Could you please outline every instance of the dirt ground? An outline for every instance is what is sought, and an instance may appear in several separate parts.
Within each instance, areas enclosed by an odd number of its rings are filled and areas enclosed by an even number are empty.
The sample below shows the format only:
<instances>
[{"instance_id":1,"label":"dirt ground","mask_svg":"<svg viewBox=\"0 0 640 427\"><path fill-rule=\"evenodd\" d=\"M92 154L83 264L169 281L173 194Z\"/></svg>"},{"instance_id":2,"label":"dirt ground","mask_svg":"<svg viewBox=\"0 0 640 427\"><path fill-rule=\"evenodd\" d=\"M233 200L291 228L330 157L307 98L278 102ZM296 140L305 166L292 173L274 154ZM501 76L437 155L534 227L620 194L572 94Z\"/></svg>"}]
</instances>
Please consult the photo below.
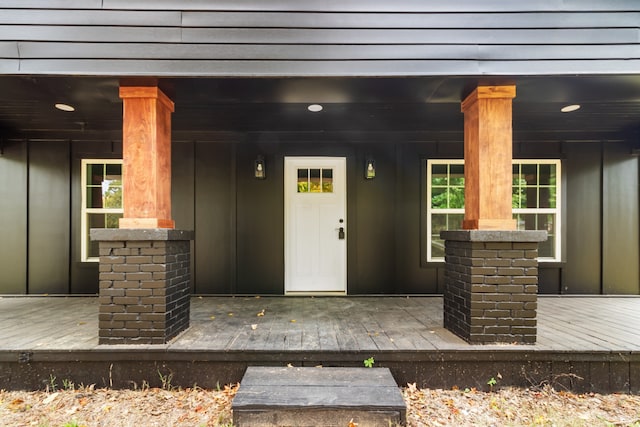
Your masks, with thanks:
<instances>
[{"instance_id":1,"label":"dirt ground","mask_svg":"<svg viewBox=\"0 0 640 427\"><path fill-rule=\"evenodd\" d=\"M100 389L65 384L64 388L55 391L19 392L0 391L0 426L76 427L121 426L232 426L231 402L238 386L226 386L220 390L144 388L140 390L122 390ZM547 387L525 389L515 388L498 388L489 392L472 389L460 390L419 389L413 385L408 385L401 390L408 406L407 421L408 426L625 426L640 427L640 396L619 394L576 394Z\"/></svg>"}]
</instances>

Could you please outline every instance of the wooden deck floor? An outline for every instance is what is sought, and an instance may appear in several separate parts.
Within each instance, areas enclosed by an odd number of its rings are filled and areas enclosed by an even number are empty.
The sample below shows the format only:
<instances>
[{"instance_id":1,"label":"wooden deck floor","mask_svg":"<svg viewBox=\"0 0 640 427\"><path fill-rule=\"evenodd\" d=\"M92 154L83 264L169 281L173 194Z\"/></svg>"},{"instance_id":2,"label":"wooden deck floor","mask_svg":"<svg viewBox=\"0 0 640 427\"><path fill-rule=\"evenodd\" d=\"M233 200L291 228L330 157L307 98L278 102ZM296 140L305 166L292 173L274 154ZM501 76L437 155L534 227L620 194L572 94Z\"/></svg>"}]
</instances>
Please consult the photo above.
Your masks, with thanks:
<instances>
[{"instance_id":1,"label":"wooden deck floor","mask_svg":"<svg viewBox=\"0 0 640 427\"><path fill-rule=\"evenodd\" d=\"M617 352L640 351L640 297L540 297L538 313L538 343L530 346L469 345L442 327L442 299L438 297L374 297L322 298L300 297L193 297L191 308L191 328L167 345L115 346L111 348L164 348L169 350L230 351L337 351L495 350L508 348L531 352L554 351L596 351ZM97 333L98 308L97 297L2 297L0 301L0 350L89 350L110 347L98 346Z\"/></svg>"},{"instance_id":2,"label":"wooden deck floor","mask_svg":"<svg viewBox=\"0 0 640 427\"><path fill-rule=\"evenodd\" d=\"M191 327L167 345L97 345L98 302L96 297L1 297L0 302L0 364L21 361L62 362L68 359L101 361L128 360L235 362L246 364L276 364L288 361L306 364L358 365L365 356L374 356L382 365L400 367L400 363L429 363L438 361L506 363L514 359L542 364L551 359L559 366L563 363L623 363L622 370L627 370L626 378L637 376L640 383L640 297L540 297L538 313L538 341L536 345L470 345L443 328L441 297L193 297L191 308ZM405 366L403 372L414 372ZM586 369L593 371L593 364Z\"/></svg>"}]
</instances>

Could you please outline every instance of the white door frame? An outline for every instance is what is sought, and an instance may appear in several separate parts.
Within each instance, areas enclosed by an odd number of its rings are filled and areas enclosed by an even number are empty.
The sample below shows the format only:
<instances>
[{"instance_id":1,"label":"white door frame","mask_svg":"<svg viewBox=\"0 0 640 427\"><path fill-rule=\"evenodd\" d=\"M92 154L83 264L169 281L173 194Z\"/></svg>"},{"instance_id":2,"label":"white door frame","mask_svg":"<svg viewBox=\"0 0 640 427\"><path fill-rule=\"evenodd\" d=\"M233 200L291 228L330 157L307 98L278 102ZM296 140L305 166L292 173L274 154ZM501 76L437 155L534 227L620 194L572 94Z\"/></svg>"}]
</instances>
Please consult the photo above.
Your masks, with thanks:
<instances>
[{"instance_id":1,"label":"white door frame","mask_svg":"<svg viewBox=\"0 0 640 427\"><path fill-rule=\"evenodd\" d=\"M344 295L347 291L347 258L346 175L346 157L293 157L289 156L284 158L284 214L285 281L285 295ZM298 168L333 168L333 193L297 193ZM309 243L316 246L302 246L314 255L305 257L295 246L300 244L302 230L297 229L301 224L302 211L316 213L317 222L311 221L316 232L311 231L313 237ZM310 259L312 265L307 267L311 272L310 276L299 272L300 262ZM344 238L340 240L339 235L341 226L344 231ZM320 259L323 256L335 258ZM327 274L322 278L322 272ZM308 219L304 224L309 224ZM330 213L324 209L330 209Z\"/></svg>"}]
</instances>

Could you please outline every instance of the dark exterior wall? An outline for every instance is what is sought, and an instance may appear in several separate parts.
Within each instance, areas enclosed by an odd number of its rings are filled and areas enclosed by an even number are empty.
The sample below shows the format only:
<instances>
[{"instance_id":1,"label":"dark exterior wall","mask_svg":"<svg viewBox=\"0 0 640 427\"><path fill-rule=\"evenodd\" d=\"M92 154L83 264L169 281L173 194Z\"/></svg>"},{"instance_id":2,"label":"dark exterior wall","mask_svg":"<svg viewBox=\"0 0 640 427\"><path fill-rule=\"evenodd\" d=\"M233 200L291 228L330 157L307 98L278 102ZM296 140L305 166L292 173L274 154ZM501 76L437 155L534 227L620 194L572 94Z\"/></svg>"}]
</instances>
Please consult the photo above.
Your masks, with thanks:
<instances>
[{"instance_id":1,"label":"dark exterior wall","mask_svg":"<svg viewBox=\"0 0 640 427\"><path fill-rule=\"evenodd\" d=\"M629 156L629 149L622 144L606 145L607 149L603 151L603 175L602 180L603 190L602 245L602 293L608 294L631 293L640 293L639 272L640 249L638 240L633 238L640 235L638 209L640 202L638 181L634 179L638 174L638 158Z\"/></svg>"},{"instance_id":2,"label":"dark exterior wall","mask_svg":"<svg viewBox=\"0 0 640 427\"><path fill-rule=\"evenodd\" d=\"M237 2L116 0L58 1L34 1L11 0L2 2L0 9L0 72L9 74L159 75L224 76L260 75L281 76L335 75L348 76L417 75L520 75L636 73L639 67L638 33L640 6L636 0L563 1L516 2L511 0L468 2L358 0L349 2L252 0Z\"/></svg>"},{"instance_id":3,"label":"dark exterior wall","mask_svg":"<svg viewBox=\"0 0 640 427\"><path fill-rule=\"evenodd\" d=\"M568 143L564 148L567 157L564 163L567 178L566 191L566 216L565 227L566 231L565 250L566 265L563 271L562 293L575 293L596 294L600 293L602 261L601 232L601 217L602 195L601 185L602 173L601 167L602 157L601 144L588 144Z\"/></svg>"},{"instance_id":4,"label":"dark exterior wall","mask_svg":"<svg viewBox=\"0 0 640 427\"><path fill-rule=\"evenodd\" d=\"M27 146L25 142L19 141L11 141L4 146L3 154L0 158L0 198L2 205L0 212L0 234L2 241L0 248L0 293L25 293L27 280L27 226L28 174L27 170L28 160Z\"/></svg>"},{"instance_id":5,"label":"dark exterior wall","mask_svg":"<svg viewBox=\"0 0 640 427\"><path fill-rule=\"evenodd\" d=\"M28 284L30 293L64 294L69 292L70 236L70 143L57 141L45 143L29 143L28 225Z\"/></svg>"},{"instance_id":6,"label":"dark exterior wall","mask_svg":"<svg viewBox=\"0 0 640 427\"><path fill-rule=\"evenodd\" d=\"M442 265L423 262L422 221L425 158L461 158L462 143L359 141L337 139L331 142L315 141L301 133L298 142L279 141L276 137L248 134L231 140L175 141L173 147L173 216L179 229L194 229L196 238L192 244L193 292L205 294L282 294L284 281L283 166L286 155L347 156L348 173L348 289L351 294L381 293L442 293ZM80 158L120 158L120 143L75 141L8 141L0 158L0 194L2 198L0 233L6 243L0 246L0 293L96 293L98 280L97 264L80 262ZM549 143L515 148L516 157L563 157L565 213L563 217L564 233L564 263L540 265L540 292L582 294L617 293L640 294L638 158L630 155L629 146L619 143ZM253 160L263 154L267 163L267 180L255 180L252 176ZM363 180L365 157L374 156L378 172L374 181Z\"/></svg>"}]
</instances>

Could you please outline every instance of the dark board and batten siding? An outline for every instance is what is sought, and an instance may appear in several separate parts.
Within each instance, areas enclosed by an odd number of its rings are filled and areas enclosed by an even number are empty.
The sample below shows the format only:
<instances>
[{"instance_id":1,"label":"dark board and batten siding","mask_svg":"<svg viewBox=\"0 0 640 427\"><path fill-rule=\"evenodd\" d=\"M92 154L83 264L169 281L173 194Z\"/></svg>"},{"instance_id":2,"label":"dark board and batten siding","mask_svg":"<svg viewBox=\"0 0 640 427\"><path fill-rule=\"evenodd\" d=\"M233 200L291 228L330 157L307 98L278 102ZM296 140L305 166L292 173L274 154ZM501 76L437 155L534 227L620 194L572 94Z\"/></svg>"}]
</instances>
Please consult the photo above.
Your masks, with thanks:
<instances>
[{"instance_id":1,"label":"dark board and batten siding","mask_svg":"<svg viewBox=\"0 0 640 427\"><path fill-rule=\"evenodd\" d=\"M485 2L387 1L198 1L33 1L0 0L0 74L52 74L198 76L327 76L593 74L635 73L640 67L640 3L633 0L515 2L507 0Z\"/></svg>"},{"instance_id":2,"label":"dark board and batten siding","mask_svg":"<svg viewBox=\"0 0 640 427\"><path fill-rule=\"evenodd\" d=\"M420 194L424 194L422 161L436 157L459 158L463 144L398 141L394 144L378 141L342 143L267 142L249 139L241 140L176 141L173 145L172 210L178 229L196 230L192 250L193 293L204 294L282 294L284 290L284 229L283 158L287 155L338 155L348 157L349 231L348 240L348 290L350 294L433 294L442 292L442 265L423 263L425 238L421 237ZM98 265L80 262L80 158L121 157L120 145L87 141L21 140L8 145L0 159L0 235L3 240L0 250L0 294L97 293ZM623 143L602 143L564 143L528 146L528 155L538 158L564 156L563 167L566 173L564 231L565 263L540 266L540 294L640 294L639 241L622 237L639 234L638 162L627 154ZM268 167L268 179L256 181L250 173L250 166L258 154L264 154ZM377 179L363 180L358 168L369 154L376 158Z\"/></svg>"}]
</instances>

